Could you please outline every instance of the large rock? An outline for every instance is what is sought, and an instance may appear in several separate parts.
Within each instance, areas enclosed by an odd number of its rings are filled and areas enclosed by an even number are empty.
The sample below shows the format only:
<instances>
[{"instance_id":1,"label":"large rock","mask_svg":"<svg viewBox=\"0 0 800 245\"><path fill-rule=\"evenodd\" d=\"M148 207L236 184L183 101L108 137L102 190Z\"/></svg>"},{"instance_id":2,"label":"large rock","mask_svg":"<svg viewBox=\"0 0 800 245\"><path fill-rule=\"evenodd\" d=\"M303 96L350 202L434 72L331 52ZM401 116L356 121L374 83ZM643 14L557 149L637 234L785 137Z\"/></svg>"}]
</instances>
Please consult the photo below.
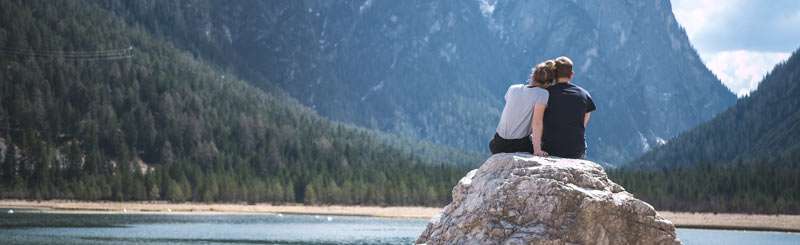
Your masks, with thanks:
<instances>
[{"instance_id":1,"label":"large rock","mask_svg":"<svg viewBox=\"0 0 800 245\"><path fill-rule=\"evenodd\" d=\"M621 186L611 181L600 165L584 160L537 157L525 154L497 154L488 159L480 168L470 172L454 187L452 203L445 207L440 215L433 218L416 243L440 244L681 244L676 236L674 224L658 215L652 206L635 198Z\"/></svg>"}]
</instances>

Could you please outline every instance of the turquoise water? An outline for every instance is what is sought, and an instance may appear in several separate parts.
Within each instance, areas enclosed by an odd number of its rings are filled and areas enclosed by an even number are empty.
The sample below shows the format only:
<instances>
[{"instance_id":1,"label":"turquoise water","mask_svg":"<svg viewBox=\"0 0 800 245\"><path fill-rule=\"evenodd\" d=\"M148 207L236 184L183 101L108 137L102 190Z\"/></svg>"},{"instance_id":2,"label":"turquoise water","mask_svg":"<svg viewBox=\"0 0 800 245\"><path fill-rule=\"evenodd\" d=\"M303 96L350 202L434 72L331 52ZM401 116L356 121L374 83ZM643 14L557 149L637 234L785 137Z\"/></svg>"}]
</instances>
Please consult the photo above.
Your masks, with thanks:
<instances>
[{"instance_id":1,"label":"turquoise water","mask_svg":"<svg viewBox=\"0 0 800 245\"><path fill-rule=\"evenodd\" d=\"M411 244L425 227L427 221L418 219L396 219L365 217L301 215L256 214L243 214L207 215L185 214L162 215L152 214L49 214L19 210L13 214L8 214L6 210L0 208L0 244L198 244L206 244ZM800 233L703 230L699 229L678 229L678 234L685 244L800 244Z\"/></svg>"}]
</instances>

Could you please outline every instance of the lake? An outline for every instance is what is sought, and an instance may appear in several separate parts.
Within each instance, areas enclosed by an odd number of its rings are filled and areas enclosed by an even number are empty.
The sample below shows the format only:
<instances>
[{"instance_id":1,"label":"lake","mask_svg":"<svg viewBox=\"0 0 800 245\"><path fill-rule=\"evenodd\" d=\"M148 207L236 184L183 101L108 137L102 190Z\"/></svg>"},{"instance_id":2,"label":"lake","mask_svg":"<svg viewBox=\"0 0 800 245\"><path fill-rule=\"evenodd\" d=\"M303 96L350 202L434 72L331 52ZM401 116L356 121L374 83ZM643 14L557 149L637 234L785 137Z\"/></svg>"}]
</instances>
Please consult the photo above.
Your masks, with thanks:
<instances>
[{"instance_id":1,"label":"lake","mask_svg":"<svg viewBox=\"0 0 800 245\"><path fill-rule=\"evenodd\" d=\"M425 227L427 220L342 216L255 214L137 214L115 213L81 214L67 213L41 213L34 211L16 210L15 214L8 214L7 209L0 209L0 244L57 244L61 245L74 244L212 244L411 244ZM800 234L780 232L732 231L693 229L678 229L678 235L685 244L800 244Z\"/></svg>"}]
</instances>

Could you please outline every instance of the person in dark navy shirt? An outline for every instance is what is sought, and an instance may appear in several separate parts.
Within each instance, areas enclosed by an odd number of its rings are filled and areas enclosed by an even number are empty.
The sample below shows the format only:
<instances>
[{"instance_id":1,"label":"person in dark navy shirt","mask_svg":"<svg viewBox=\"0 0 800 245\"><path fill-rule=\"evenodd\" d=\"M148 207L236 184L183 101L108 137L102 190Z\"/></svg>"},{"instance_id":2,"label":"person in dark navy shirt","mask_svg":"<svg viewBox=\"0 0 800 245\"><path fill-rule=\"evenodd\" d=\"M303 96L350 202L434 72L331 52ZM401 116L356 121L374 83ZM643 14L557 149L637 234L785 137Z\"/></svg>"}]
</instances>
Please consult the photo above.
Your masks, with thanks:
<instances>
[{"instance_id":1,"label":"person in dark navy shirt","mask_svg":"<svg viewBox=\"0 0 800 245\"><path fill-rule=\"evenodd\" d=\"M544 114L544 122L542 140L542 146L544 151L553 156L568 158L584 158L586 153L585 130L588 124L591 112L597 110L588 91L570 82L574 76L573 69L573 62L568 58L563 56L556 59L556 66L558 82L554 85L547 88L549 93L549 97L546 110Z\"/></svg>"}]
</instances>

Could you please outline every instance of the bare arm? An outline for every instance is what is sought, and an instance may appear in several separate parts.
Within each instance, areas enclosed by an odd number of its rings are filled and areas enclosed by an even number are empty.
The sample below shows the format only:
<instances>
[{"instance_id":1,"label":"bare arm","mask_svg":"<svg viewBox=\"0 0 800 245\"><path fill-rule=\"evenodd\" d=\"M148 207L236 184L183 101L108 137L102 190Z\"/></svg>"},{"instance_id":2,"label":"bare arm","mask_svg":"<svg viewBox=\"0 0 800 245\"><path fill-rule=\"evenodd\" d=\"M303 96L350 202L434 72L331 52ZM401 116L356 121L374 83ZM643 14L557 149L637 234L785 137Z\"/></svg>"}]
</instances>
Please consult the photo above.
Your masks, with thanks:
<instances>
[{"instance_id":1,"label":"bare arm","mask_svg":"<svg viewBox=\"0 0 800 245\"><path fill-rule=\"evenodd\" d=\"M588 127L589 119L590 121L591 112L587 112L586 114L585 112L584 121L584 128Z\"/></svg>"},{"instance_id":2,"label":"bare arm","mask_svg":"<svg viewBox=\"0 0 800 245\"><path fill-rule=\"evenodd\" d=\"M544 152L541 147L541 143L543 128L543 118L546 106L542 104L535 104L533 110L531 123L532 133L532 139L534 155L541 156L547 156L548 153Z\"/></svg>"}]
</instances>

